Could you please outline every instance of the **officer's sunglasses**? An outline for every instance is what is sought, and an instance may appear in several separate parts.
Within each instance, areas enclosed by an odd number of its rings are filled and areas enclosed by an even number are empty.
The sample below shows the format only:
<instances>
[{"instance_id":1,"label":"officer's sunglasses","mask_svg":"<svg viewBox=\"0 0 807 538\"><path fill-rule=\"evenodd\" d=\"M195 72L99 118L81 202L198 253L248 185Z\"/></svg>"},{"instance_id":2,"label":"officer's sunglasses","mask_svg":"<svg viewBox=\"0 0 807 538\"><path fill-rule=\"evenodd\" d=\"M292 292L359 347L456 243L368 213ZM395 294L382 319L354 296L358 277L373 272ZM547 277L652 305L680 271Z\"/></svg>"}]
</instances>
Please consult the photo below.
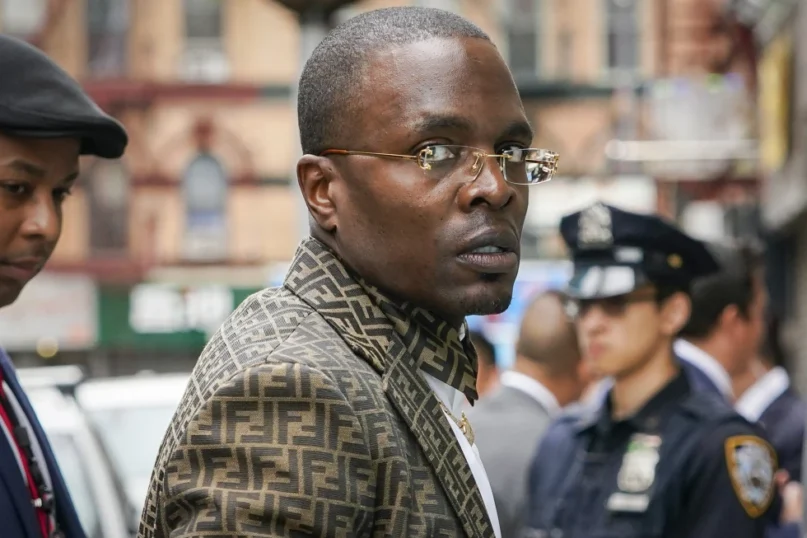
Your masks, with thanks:
<instances>
[{"instance_id":1,"label":"officer's sunglasses","mask_svg":"<svg viewBox=\"0 0 807 538\"><path fill-rule=\"evenodd\" d=\"M589 299L579 299L567 297L565 303L565 310L570 319L574 320L585 316L595 306L599 307L606 316L616 318L624 315L629 305L640 302L653 301L658 301L658 294L656 289L652 288L644 288L626 294L603 298Z\"/></svg>"}]
</instances>

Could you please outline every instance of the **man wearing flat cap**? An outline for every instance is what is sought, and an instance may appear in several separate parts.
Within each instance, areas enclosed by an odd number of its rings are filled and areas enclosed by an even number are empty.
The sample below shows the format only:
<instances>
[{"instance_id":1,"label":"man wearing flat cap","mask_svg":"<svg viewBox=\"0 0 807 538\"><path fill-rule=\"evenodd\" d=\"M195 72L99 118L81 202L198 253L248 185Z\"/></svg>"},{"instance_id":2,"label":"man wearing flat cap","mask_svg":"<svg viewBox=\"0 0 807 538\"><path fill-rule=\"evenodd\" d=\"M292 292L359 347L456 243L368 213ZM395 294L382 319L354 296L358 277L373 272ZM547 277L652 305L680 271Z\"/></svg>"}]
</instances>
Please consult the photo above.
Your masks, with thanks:
<instances>
[{"instance_id":1,"label":"man wearing flat cap","mask_svg":"<svg viewBox=\"0 0 807 538\"><path fill-rule=\"evenodd\" d=\"M690 286L693 280L716 272L719 266L705 246L657 216L632 213L600 203L562 219L561 232L573 258L574 272L567 288L569 314L574 318L582 353L592 369L614 381L601 403L586 412L564 416L551 426L539 448L530 473L527 536L559 536L575 538L594 536L641 536L703 538L721 536L740 538L762 537L780 502L775 488L776 454L757 427L737 414L722 397L678 361L673 352L673 340L690 317Z\"/></svg>"},{"instance_id":2,"label":"man wearing flat cap","mask_svg":"<svg viewBox=\"0 0 807 538\"><path fill-rule=\"evenodd\" d=\"M61 232L63 206L79 173L79 155L93 155L106 158L120 158L127 143L127 135L120 124L102 112L85 94L75 81L38 49L15 39L0 35L0 197L0 308L15 301L24 286L42 269L55 247ZM18 381L9 357L0 348L0 536L12 538L81 538L85 535L47 439Z\"/></svg>"}]
</instances>

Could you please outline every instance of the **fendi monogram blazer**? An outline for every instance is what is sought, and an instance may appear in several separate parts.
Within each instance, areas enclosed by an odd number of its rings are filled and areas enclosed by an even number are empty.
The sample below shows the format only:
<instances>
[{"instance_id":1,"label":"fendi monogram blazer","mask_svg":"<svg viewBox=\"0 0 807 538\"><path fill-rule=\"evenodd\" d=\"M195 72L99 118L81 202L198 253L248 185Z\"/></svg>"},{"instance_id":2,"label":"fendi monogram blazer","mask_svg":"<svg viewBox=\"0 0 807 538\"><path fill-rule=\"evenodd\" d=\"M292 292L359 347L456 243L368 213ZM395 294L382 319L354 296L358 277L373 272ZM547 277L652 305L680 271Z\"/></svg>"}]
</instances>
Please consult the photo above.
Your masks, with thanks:
<instances>
[{"instance_id":1,"label":"fendi monogram blazer","mask_svg":"<svg viewBox=\"0 0 807 538\"><path fill-rule=\"evenodd\" d=\"M206 346L164 440L155 467L138 533L140 538L241 537L312 537L421 538L445 537L494 538L494 532L470 468L438 402L418 369L423 368L442 379L463 378L473 386L473 369L452 359L456 351L441 338L449 329L440 326L423 337L407 326L408 320L390 316L394 309L385 309L327 248L312 238L300 245L283 286L252 295L234 312ZM414 339L401 337L401 328Z\"/></svg>"}]
</instances>

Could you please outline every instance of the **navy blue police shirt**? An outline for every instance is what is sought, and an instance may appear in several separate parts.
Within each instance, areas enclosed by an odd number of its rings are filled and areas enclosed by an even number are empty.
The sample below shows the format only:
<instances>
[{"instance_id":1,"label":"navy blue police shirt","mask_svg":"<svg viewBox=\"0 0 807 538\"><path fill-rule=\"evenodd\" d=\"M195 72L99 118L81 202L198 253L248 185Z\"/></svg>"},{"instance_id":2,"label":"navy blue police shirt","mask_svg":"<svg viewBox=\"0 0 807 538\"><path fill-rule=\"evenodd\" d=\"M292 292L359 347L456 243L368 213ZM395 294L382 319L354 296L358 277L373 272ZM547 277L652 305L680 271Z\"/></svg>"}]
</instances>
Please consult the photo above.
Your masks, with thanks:
<instances>
[{"instance_id":1,"label":"navy blue police shirt","mask_svg":"<svg viewBox=\"0 0 807 538\"><path fill-rule=\"evenodd\" d=\"M773 476L776 468L776 455L757 427L741 417L714 392L693 389L687 373L683 371L660 391L636 414L625 420L612 420L609 399L599 409L583 414L563 416L550 427L534 460L529 479L528 517L525 534L526 538L668 538L761 537L779 509Z\"/></svg>"}]
</instances>

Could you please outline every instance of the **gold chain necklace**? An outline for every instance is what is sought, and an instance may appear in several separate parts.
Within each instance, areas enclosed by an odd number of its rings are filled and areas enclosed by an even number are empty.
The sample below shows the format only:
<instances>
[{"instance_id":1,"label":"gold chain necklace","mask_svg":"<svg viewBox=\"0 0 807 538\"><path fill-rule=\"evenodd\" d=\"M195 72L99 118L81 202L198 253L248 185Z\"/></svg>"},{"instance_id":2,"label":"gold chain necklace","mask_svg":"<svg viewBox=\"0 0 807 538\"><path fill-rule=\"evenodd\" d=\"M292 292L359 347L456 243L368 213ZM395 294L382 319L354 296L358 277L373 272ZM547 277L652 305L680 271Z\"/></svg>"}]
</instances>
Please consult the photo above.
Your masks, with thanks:
<instances>
[{"instance_id":1,"label":"gold chain necklace","mask_svg":"<svg viewBox=\"0 0 807 538\"><path fill-rule=\"evenodd\" d=\"M443 402L438 400L440 405L447 415L454 421L470 444L473 446L475 438L474 432L468 419L464 412L461 413L461 419L458 419L448 408Z\"/></svg>"}]
</instances>

